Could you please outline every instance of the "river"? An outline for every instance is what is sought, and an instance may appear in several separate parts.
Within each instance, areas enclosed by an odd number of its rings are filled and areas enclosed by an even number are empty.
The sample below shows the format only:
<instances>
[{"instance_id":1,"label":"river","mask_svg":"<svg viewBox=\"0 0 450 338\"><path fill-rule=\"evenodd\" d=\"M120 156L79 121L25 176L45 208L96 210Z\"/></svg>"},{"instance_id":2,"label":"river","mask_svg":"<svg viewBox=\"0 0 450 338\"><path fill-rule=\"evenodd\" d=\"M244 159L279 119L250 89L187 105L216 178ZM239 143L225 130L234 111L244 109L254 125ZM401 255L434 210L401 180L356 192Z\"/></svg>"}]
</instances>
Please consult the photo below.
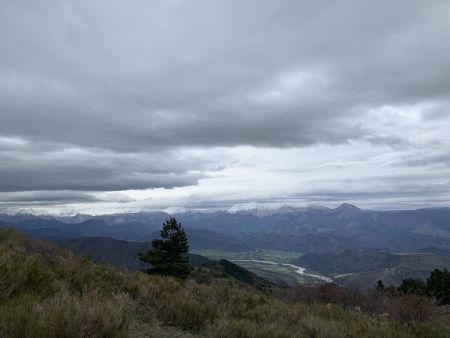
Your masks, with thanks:
<instances>
[{"instance_id":1,"label":"river","mask_svg":"<svg viewBox=\"0 0 450 338\"><path fill-rule=\"evenodd\" d=\"M241 260L229 260L232 262L251 262L263 264L273 265L277 265L286 266L295 269L295 272L300 275L307 276L315 278L322 280L326 282L332 282L333 280L327 277L319 275L307 273L305 268L297 266L292 264L286 263L279 263L271 261L263 260L248 259L248 260L243 259Z\"/></svg>"}]
</instances>

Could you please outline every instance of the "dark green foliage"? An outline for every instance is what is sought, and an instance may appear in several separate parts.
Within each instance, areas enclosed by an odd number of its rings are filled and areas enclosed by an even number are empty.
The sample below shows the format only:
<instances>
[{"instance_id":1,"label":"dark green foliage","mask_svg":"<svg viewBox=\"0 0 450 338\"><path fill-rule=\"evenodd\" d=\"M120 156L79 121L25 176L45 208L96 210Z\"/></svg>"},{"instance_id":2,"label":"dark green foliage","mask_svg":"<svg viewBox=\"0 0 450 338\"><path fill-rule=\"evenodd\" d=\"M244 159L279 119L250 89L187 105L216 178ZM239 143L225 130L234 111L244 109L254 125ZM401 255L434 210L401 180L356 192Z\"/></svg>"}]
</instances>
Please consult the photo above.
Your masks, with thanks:
<instances>
[{"instance_id":1,"label":"dark green foliage","mask_svg":"<svg viewBox=\"0 0 450 338\"><path fill-rule=\"evenodd\" d=\"M398 290L404 294L414 294L423 296L427 295L427 288L425 282L419 278L407 278L406 280L405 278L399 287Z\"/></svg>"},{"instance_id":2,"label":"dark green foliage","mask_svg":"<svg viewBox=\"0 0 450 338\"><path fill-rule=\"evenodd\" d=\"M164 223L160 233L161 239L156 239L152 241L152 246L154 250L150 250L147 252L138 254L141 260L150 263L154 266L146 271L150 273L155 273L163 275L168 275L182 278L186 278L192 269L189 263L189 258L187 255L189 248L186 234L180 223L177 222L175 218L172 217Z\"/></svg>"},{"instance_id":3,"label":"dark green foliage","mask_svg":"<svg viewBox=\"0 0 450 338\"><path fill-rule=\"evenodd\" d=\"M275 284L262 278L255 274L227 260L220 260L218 261L210 261L204 264L193 272L192 277L200 282L210 282L209 279L211 278L205 278L205 273L210 276L214 275L221 278L229 278L237 280L242 283L249 285L257 289L262 290L266 290L268 291L277 286Z\"/></svg>"},{"instance_id":4,"label":"dark green foliage","mask_svg":"<svg viewBox=\"0 0 450 338\"><path fill-rule=\"evenodd\" d=\"M427 280L427 288L430 294L441 304L450 304L450 272L444 268L443 270L435 269Z\"/></svg>"}]
</instances>

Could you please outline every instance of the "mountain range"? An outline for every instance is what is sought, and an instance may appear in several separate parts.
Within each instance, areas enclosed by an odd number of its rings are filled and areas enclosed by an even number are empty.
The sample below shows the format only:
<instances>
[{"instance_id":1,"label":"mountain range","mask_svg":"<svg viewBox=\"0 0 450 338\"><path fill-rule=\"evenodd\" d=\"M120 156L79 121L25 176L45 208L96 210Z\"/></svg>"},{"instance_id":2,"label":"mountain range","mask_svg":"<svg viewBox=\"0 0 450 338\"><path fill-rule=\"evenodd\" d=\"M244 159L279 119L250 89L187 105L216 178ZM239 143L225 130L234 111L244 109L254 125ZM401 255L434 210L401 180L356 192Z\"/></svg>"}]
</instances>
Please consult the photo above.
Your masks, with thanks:
<instances>
[{"instance_id":1,"label":"mountain range","mask_svg":"<svg viewBox=\"0 0 450 338\"><path fill-rule=\"evenodd\" d=\"M355 279L369 285L378 275L396 283L409 271L415 276L423 276L436 267L449 266L450 248L450 208L385 211L364 210L350 204L343 204L334 209L323 207L296 208L285 206L274 208L249 207L242 209L206 212L186 211L182 210L172 215L165 212L146 212L91 216L72 213L61 215L54 215L23 211L13 212L7 210L0 212L0 224L16 228L34 237L59 241L66 241L89 237L100 237L133 242L147 242L158 236L162 222L174 215L186 230L191 249L196 250L210 249L236 252L259 249L300 252L304 255L292 262L323 274L345 283Z\"/></svg>"}]
</instances>

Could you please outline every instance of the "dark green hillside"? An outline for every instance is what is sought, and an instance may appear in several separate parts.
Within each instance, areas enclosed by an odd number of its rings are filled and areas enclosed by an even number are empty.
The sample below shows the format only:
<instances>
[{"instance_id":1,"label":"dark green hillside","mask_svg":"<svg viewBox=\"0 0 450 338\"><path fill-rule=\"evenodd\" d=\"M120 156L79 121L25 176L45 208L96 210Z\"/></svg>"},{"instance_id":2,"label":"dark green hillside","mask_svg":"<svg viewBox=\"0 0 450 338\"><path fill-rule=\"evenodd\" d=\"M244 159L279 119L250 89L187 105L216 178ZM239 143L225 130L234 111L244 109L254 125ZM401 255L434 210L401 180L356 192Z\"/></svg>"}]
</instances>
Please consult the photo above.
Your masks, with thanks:
<instances>
[{"instance_id":1,"label":"dark green hillside","mask_svg":"<svg viewBox=\"0 0 450 338\"><path fill-rule=\"evenodd\" d=\"M61 240L56 242L57 243L79 256L89 256L93 261L107 263L130 270L141 270L147 268L148 264L141 261L136 253L149 250L150 246L150 242L133 242L101 237L87 237L85 238L81 238ZM190 263L194 266L201 265L209 260L205 257L194 254L189 254Z\"/></svg>"},{"instance_id":2,"label":"dark green hillside","mask_svg":"<svg viewBox=\"0 0 450 338\"><path fill-rule=\"evenodd\" d=\"M210 280L211 270L215 272L212 273L217 277L221 277L224 278L229 277L233 278L243 283L254 287L258 289L266 290L277 286L273 283L260 277L246 269L243 268L227 260L220 260L218 261L210 261L202 265L198 270L194 272L194 276L198 277L200 281L204 280L206 281Z\"/></svg>"},{"instance_id":3,"label":"dark green hillside","mask_svg":"<svg viewBox=\"0 0 450 338\"><path fill-rule=\"evenodd\" d=\"M86 256L96 262L112 264L116 266L139 271L148 267L147 263L141 261L136 252L142 252L149 249L150 243L146 242L131 242L99 237L88 237L69 240L64 240L56 242L80 257ZM274 284L261 278L249 271L237 265L226 260L212 261L207 258L197 254L188 253L191 266L200 267L194 274L198 278L206 280L210 278L212 273L215 277L227 278L231 277L245 284L251 285L261 289L276 286Z\"/></svg>"},{"instance_id":4,"label":"dark green hillside","mask_svg":"<svg viewBox=\"0 0 450 338\"><path fill-rule=\"evenodd\" d=\"M0 337L33 337L37 338L76 337L389 337L450 337L450 329L436 322L406 323L390 320L384 316L369 316L354 308L330 304L306 304L296 302L294 296L285 301L245 285L235 279L211 277L212 283L201 283L194 276L183 282L170 277L150 276L140 272L127 272L80 258L50 243L37 240L32 240L17 232L0 228Z\"/></svg>"},{"instance_id":5,"label":"dark green hillside","mask_svg":"<svg viewBox=\"0 0 450 338\"><path fill-rule=\"evenodd\" d=\"M425 280L430 274L430 272L437 268L441 269L450 267L450 257L426 253L407 253L405 254L395 254L401 257L400 258L399 263L391 268L385 268L375 269L371 271L364 271L356 273L351 276L344 276L335 280L344 285L350 284L355 282L361 285L373 286L379 280L383 280L385 284L398 286L405 278L419 278Z\"/></svg>"},{"instance_id":6,"label":"dark green hillside","mask_svg":"<svg viewBox=\"0 0 450 338\"><path fill-rule=\"evenodd\" d=\"M409 277L426 279L433 270L437 268L444 268L450 266L450 260L449 256L443 256L429 252L409 253L390 253L372 249L356 249L354 250L347 250L339 254L331 253L308 253L294 260L293 263L324 274L333 277L339 283L345 285L351 283L356 283L362 286L371 287L380 279L389 285L399 285L404 279Z\"/></svg>"},{"instance_id":7,"label":"dark green hillside","mask_svg":"<svg viewBox=\"0 0 450 338\"><path fill-rule=\"evenodd\" d=\"M329 253L319 254L321 253L307 253L300 257L292 261L293 263L331 276L339 274L344 274L378 269L383 268L390 268L396 266L401 261L401 256L388 253L373 249L356 249L354 250L346 250L339 254Z\"/></svg>"}]
</instances>

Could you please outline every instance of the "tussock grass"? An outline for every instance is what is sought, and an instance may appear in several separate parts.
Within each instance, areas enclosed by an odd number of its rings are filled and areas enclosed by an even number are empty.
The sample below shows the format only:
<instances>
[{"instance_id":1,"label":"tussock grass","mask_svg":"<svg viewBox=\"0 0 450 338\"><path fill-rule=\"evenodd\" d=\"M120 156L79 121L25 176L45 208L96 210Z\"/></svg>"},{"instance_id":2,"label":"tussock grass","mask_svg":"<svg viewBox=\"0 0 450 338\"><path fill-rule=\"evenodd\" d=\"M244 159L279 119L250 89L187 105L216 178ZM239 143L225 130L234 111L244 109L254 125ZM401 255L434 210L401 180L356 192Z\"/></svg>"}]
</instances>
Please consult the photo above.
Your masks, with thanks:
<instances>
[{"instance_id":1,"label":"tussock grass","mask_svg":"<svg viewBox=\"0 0 450 338\"><path fill-rule=\"evenodd\" d=\"M46 242L31 240L17 232L0 228L0 337L197 337L450 337L450 330L441 324L428 321L423 323L394 321L382 315L370 316L356 309L332 304L289 301L256 290L222 278L203 284L193 279L181 281L169 277L151 276L138 272L133 273L94 263L86 259L76 257L61 249Z\"/></svg>"},{"instance_id":2,"label":"tussock grass","mask_svg":"<svg viewBox=\"0 0 450 338\"><path fill-rule=\"evenodd\" d=\"M65 293L61 293L48 298L41 299L33 294L24 294L0 307L0 320L1 326L0 331L2 337L46 337L50 338L65 337L119 337L124 335L128 327L128 320L126 312L127 300L122 297L113 297L109 299L100 298L94 294L86 294L80 297L75 297Z\"/></svg>"}]
</instances>

